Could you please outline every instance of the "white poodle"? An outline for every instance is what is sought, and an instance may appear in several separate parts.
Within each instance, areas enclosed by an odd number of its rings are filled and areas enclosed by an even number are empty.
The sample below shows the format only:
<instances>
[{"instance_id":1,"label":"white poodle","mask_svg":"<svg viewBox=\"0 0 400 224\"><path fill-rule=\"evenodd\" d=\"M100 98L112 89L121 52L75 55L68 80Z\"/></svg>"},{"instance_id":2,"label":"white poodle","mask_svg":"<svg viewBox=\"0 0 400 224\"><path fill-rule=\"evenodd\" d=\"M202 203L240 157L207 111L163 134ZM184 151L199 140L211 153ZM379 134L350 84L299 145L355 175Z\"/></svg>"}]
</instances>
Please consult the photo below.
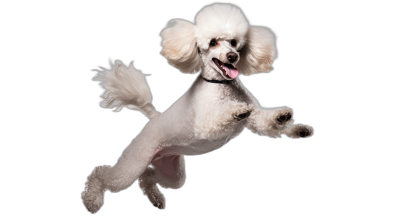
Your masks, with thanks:
<instances>
[{"instance_id":1,"label":"white poodle","mask_svg":"<svg viewBox=\"0 0 400 224\"><path fill-rule=\"evenodd\" d=\"M179 19L171 20L161 33L163 49L161 53L170 64L184 73L194 73L201 71L195 82L185 94L164 113L157 112L151 102L152 97L144 75L131 65L126 66L117 60L110 70L104 69L95 77L105 89L101 106L108 108L116 107L116 112L125 107L143 112L150 120L139 135L127 146L122 155L114 166L97 166L88 178L82 198L87 209L94 214L102 207L105 190L116 192L126 189L139 179L141 188L155 206L161 209L165 207L165 199L156 184L166 188L179 188L185 183L185 174L184 155L200 155L219 148L241 133L245 127L258 134L275 138L283 134L293 138L312 136L313 129L305 125L293 125L292 110L286 107L265 109L261 107L257 101L242 84L238 77L239 73L246 75L272 71L271 65L276 55L274 36L267 28L250 26L239 7L229 4L213 4L203 8L196 16L196 24Z\"/></svg>"}]
</instances>

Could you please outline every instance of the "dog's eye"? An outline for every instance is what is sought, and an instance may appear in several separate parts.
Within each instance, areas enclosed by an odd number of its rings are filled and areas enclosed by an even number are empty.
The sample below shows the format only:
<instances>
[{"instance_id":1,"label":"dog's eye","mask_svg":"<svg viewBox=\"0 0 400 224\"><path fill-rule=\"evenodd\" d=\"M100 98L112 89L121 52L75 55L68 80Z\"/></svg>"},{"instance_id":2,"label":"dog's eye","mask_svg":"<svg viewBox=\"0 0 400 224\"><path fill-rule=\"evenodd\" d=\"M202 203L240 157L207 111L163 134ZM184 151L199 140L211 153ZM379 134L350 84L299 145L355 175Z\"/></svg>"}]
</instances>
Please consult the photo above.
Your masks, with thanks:
<instances>
[{"instance_id":1,"label":"dog's eye","mask_svg":"<svg viewBox=\"0 0 400 224\"><path fill-rule=\"evenodd\" d=\"M230 42L233 47L237 46L236 45L236 40L234 39L232 39L231 42Z\"/></svg>"},{"instance_id":2,"label":"dog's eye","mask_svg":"<svg viewBox=\"0 0 400 224\"><path fill-rule=\"evenodd\" d=\"M214 39L213 38L210 42L210 46L212 47L217 45L217 41Z\"/></svg>"}]
</instances>

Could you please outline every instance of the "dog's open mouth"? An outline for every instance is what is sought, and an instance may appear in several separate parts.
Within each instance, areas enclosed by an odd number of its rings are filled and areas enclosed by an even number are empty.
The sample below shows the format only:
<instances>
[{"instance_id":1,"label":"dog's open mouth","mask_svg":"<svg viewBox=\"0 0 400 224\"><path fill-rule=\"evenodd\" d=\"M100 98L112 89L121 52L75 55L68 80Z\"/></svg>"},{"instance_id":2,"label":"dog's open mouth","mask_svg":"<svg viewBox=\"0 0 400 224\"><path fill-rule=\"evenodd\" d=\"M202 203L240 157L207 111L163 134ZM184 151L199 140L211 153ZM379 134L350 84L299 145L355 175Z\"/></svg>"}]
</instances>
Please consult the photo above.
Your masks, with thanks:
<instances>
[{"instance_id":1,"label":"dog's open mouth","mask_svg":"<svg viewBox=\"0 0 400 224\"><path fill-rule=\"evenodd\" d=\"M233 79L237 77L239 73L239 72L232 64L224 63L223 63L219 60L215 58L212 59L216 65L222 72L224 76L225 77L229 79Z\"/></svg>"}]
</instances>

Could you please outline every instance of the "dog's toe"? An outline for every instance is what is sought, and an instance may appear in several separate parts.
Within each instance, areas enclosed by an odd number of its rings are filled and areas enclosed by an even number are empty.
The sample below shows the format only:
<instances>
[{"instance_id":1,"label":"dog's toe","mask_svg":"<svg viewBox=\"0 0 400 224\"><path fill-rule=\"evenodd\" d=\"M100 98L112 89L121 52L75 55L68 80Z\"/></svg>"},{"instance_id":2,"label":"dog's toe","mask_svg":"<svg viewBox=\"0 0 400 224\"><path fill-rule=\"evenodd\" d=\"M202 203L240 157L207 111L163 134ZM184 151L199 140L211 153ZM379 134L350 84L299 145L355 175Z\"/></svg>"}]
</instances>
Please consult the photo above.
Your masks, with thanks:
<instances>
[{"instance_id":1,"label":"dog's toe","mask_svg":"<svg viewBox=\"0 0 400 224\"><path fill-rule=\"evenodd\" d=\"M311 127L305 126L300 126L297 131L296 130L298 136L302 138L304 138L308 137L312 135L313 129Z\"/></svg>"},{"instance_id":2,"label":"dog's toe","mask_svg":"<svg viewBox=\"0 0 400 224\"><path fill-rule=\"evenodd\" d=\"M277 114L276 115L276 123L279 125L288 125L292 123L293 123L292 117L293 119L293 113L291 109L287 108L282 108L284 109L279 110Z\"/></svg>"},{"instance_id":3,"label":"dog's toe","mask_svg":"<svg viewBox=\"0 0 400 224\"><path fill-rule=\"evenodd\" d=\"M278 117L277 120L279 123L283 123L289 121L292 117L293 116L289 113L287 114L283 114Z\"/></svg>"},{"instance_id":4,"label":"dog's toe","mask_svg":"<svg viewBox=\"0 0 400 224\"><path fill-rule=\"evenodd\" d=\"M166 206L162 203L154 203L153 205L158 208L160 209L164 209L165 207Z\"/></svg>"},{"instance_id":5,"label":"dog's toe","mask_svg":"<svg viewBox=\"0 0 400 224\"><path fill-rule=\"evenodd\" d=\"M311 133L307 130L303 131L300 131L299 134L300 137L306 137L310 135Z\"/></svg>"},{"instance_id":6,"label":"dog's toe","mask_svg":"<svg viewBox=\"0 0 400 224\"><path fill-rule=\"evenodd\" d=\"M284 130L284 135L285 133L288 137L295 138L306 138L312 136L314 133L314 131L312 127L310 126L299 124L295 124L297 125L289 125L287 129Z\"/></svg>"}]
</instances>

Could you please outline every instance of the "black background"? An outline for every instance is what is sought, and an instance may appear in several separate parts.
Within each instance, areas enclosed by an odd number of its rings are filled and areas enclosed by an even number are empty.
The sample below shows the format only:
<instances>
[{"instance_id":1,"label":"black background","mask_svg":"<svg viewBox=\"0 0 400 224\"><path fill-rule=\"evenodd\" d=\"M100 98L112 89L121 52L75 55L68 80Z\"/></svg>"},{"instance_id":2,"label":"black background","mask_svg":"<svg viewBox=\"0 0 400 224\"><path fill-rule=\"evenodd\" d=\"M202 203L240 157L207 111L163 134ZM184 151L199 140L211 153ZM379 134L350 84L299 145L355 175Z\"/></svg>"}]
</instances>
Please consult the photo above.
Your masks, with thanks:
<instances>
[{"instance_id":1,"label":"black background","mask_svg":"<svg viewBox=\"0 0 400 224\"><path fill-rule=\"evenodd\" d=\"M42 175L45 187L38 196L43 204L40 208L41 212L67 218L84 218L90 220L123 220L133 222L149 220L177 220L188 214L192 221L200 217L211 220L215 217L228 219L240 217L257 220L285 219L311 220L322 216L324 220L330 220L351 212L352 196L342 197L349 189L349 177L342 174L347 162L343 150L333 147L336 141L329 132L330 127L337 125L328 118L328 105L336 103L327 89L331 87L331 80L337 68L331 53L338 50L331 32L337 25L329 15L333 6L328 3L319 5L303 3L289 4L284 3L240 1L235 2L244 12L251 25L266 26L274 32L277 38L278 57L273 64L274 70L267 74L240 77L243 83L259 101L263 107L274 107L287 106L293 109L295 122L312 126L316 133L309 139L295 140L287 138L273 139L256 135L246 129L241 135L222 148L209 154L195 157L185 157L187 177L185 185L179 190L162 190L166 198L166 210L160 211L153 207L139 189L137 183L128 189L116 194L106 192L104 207L94 216L86 211L80 198L87 177L97 165L114 165L123 150L141 130L148 120L143 114L125 109L117 113L99 107L103 90L93 79L96 73L90 70L100 67L110 68L109 62L118 59L127 65L134 60L134 67L151 76L146 78L153 95L153 103L160 112L164 111L186 91L194 80L195 75L186 75L171 67L161 55L161 38L159 34L170 19L181 18L194 22L195 14L209 1L180 3L169 1L157 2L147 1L132 4L116 3L85 5L51 5L52 10L37 14L40 25L35 34L39 44L35 46L40 54L31 54L31 58L53 66L51 72L44 71L42 78L51 93L45 101L52 106L43 113L47 130L43 137L35 140L44 147L41 152L35 154L45 161Z\"/></svg>"}]
</instances>

